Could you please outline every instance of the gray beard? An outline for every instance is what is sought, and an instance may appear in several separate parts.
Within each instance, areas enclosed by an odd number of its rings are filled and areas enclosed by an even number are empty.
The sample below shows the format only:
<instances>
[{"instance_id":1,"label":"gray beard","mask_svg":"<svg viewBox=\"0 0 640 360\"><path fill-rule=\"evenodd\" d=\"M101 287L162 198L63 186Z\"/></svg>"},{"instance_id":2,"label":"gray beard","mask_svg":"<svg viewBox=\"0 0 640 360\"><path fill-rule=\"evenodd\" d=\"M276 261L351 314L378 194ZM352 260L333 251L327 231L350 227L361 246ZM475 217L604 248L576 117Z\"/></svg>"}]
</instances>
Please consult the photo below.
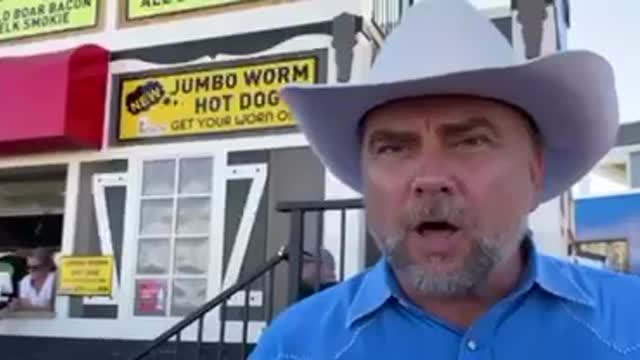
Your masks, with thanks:
<instances>
[{"instance_id":1,"label":"gray beard","mask_svg":"<svg viewBox=\"0 0 640 360\"><path fill-rule=\"evenodd\" d=\"M386 255L391 267L408 281L415 291L437 297L454 297L467 295L481 290L485 285L493 269L509 255L519 249L527 229L525 217L514 229L491 236L485 236L472 239L471 249L464 260L462 266L454 272L444 273L432 273L419 264L414 263L409 254L406 239L407 234L397 238L388 238L380 243L382 252Z\"/></svg>"}]
</instances>

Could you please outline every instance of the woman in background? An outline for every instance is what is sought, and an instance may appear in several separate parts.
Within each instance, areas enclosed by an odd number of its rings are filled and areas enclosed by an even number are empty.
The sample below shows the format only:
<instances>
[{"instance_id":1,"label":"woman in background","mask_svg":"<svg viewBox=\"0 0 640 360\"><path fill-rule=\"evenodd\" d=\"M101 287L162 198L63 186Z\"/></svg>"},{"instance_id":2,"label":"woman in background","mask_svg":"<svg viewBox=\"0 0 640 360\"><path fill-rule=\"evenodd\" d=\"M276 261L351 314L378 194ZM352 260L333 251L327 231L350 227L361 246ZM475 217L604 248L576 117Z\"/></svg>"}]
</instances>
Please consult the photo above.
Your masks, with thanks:
<instances>
[{"instance_id":1,"label":"woman in background","mask_svg":"<svg viewBox=\"0 0 640 360\"><path fill-rule=\"evenodd\" d=\"M19 297L11 303L11 309L21 311L53 311L53 307L55 286L55 264L51 253L47 249L37 248L27 258L28 275L21 280L19 288Z\"/></svg>"}]
</instances>

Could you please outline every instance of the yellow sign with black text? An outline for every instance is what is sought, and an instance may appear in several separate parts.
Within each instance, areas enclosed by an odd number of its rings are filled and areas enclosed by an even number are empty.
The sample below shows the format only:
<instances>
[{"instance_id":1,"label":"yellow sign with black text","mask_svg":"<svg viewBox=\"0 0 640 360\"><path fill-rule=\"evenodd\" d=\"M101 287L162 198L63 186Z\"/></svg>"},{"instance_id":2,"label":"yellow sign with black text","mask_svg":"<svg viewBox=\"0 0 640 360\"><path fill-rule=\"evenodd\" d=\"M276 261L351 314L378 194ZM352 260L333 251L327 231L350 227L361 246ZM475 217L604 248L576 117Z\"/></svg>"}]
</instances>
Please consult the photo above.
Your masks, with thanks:
<instances>
[{"instance_id":1,"label":"yellow sign with black text","mask_svg":"<svg viewBox=\"0 0 640 360\"><path fill-rule=\"evenodd\" d=\"M219 67L212 69L184 70L172 73L124 79L120 82L121 92L119 115L119 140L127 140L185 135L189 135L293 126L295 122L287 106L280 100L278 91L284 85L290 83L317 83L317 57L308 57L229 67Z\"/></svg>"},{"instance_id":2,"label":"yellow sign with black text","mask_svg":"<svg viewBox=\"0 0 640 360\"><path fill-rule=\"evenodd\" d=\"M189 11L200 10L218 6L241 2L247 0L127 0L127 11L126 16L127 20L136 20L150 17L173 14Z\"/></svg>"},{"instance_id":3,"label":"yellow sign with black text","mask_svg":"<svg viewBox=\"0 0 640 360\"><path fill-rule=\"evenodd\" d=\"M61 258L60 263L60 272L58 290L58 295L81 296L110 296L112 292L113 260L113 256L66 256Z\"/></svg>"},{"instance_id":4,"label":"yellow sign with black text","mask_svg":"<svg viewBox=\"0 0 640 360\"><path fill-rule=\"evenodd\" d=\"M77 30L97 26L98 22L98 12L100 0L0 0L0 41L5 41L72 30Z\"/></svg>"}]
</instances>

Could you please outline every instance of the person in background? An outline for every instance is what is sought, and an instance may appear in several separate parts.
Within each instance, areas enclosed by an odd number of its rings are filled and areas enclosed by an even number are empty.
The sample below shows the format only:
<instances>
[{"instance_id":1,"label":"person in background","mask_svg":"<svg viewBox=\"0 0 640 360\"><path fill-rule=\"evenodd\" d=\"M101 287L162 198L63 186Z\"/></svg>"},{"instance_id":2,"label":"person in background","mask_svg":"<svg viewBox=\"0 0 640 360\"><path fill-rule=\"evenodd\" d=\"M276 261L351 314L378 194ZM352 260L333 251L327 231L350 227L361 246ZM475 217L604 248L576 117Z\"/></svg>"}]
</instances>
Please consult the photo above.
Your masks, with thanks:
<instances>
[{"instance_id":1,"label":"person in background","mask_svg":"<svg viewBox=\"0 0 640 360\"><path fill-rule=\"evenodd\" d=\"M55 264L53 260L52 255L48 250L41 248L37 248L28 256L27 261L28 275L23 278L19 285L19 297L13 300L10 305L12 310L17 311L53 311L55 284Z\"/></svg>"},{"instance_id":2,"label":"person in background","mask_svg":"<svg viewBox=\"0 0 640 360\"><path fill-rule=\"evenodd\" d=\"M305 251L304 253L302 269L302 280L299 293L298 300L301 300L319 291L323 290L336 284L335 263L333 256L329 250L322 249L319 257L320 263L318 269L317 257L312 254Z\"/></svg>"},{"instance_id":3,"label":"person in background","mask_svg":"<svg viewBox=\"0 0 640 360\"><path fill-rule=\"evenodd\" d=\"M27 258L31 250L29 249L17 249L13 252L0 257L0 263L5 264L10 270L14 294L13 295L17 296L20 282L28 273L27 266Z\"/></svg>"}]
</instances>

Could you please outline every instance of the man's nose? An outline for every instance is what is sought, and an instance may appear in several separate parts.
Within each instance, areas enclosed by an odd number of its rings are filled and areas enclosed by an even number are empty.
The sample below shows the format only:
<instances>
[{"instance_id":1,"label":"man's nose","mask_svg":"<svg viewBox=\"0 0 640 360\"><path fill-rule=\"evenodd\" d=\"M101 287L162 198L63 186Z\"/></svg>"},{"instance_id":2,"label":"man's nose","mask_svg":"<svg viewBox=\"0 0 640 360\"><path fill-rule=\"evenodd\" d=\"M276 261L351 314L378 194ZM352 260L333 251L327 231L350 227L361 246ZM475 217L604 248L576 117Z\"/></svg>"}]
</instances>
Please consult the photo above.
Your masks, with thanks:
<instances>
[{"instance_id":1,"label":"man's nose","mask_svg":"<svg viewBox=\"0 0 640 360\"><path fill-rule=\"evenodd\" d=\"M447 194L449 195L453 193L455 189L455 184L451 175L446 170L441 167L426 166L419 174L417 174L412 183L412 191L414 195L418 197Z\"/></svg>"}]
</instances>

